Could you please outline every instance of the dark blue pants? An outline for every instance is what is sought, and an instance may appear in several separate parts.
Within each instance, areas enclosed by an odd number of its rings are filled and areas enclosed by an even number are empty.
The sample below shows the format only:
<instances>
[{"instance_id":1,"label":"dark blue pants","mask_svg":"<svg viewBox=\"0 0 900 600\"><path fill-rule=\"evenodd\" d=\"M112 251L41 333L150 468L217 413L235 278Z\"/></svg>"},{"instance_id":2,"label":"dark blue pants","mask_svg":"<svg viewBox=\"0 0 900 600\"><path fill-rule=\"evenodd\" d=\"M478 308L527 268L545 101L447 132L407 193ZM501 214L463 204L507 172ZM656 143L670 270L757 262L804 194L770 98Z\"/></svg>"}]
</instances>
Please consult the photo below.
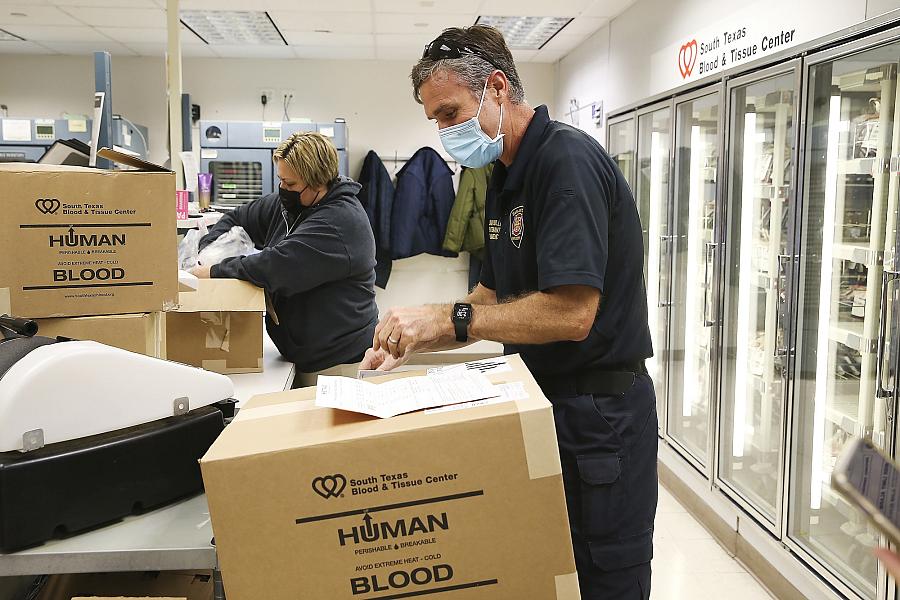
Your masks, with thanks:
<instances>
[{"instance_id":1,"label":"dark blue pants","mask_svg":"<svg viewBox=\"0 0 900 600\"><path fill-rule=\"evenodd\" d=\"M653 528L657 504L657 451L658 447L656 403L652 381L648 375L636 375L634 383L626 393L612 396L586 395L571 397L551 397L556 425L571 532L582 600L648 600L650 591Z\"/></svg>"}]
</instances>

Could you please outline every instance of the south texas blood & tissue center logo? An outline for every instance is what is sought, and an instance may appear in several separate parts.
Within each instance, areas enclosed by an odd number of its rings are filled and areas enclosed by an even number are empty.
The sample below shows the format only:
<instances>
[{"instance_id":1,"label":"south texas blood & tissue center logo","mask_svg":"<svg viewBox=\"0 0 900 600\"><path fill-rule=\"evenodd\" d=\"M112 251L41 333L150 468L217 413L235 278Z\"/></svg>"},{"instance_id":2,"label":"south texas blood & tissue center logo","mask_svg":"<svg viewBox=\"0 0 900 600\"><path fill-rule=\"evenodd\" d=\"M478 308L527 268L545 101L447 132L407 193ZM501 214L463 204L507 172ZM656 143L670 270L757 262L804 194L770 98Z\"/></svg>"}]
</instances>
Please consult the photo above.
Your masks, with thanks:
<instances>
[{"instance_id":1,"label":"south texas blood & tissue center logo","mask_svg":"<svg viewBox=\"0 0 900 600\"><path fill-rule=\"evenodd\" d=\"M683 79L687 79L692 73L698 58L698 45L695 39L681 46L678 58L678 67Z\"/></svg>"}]
</instances>

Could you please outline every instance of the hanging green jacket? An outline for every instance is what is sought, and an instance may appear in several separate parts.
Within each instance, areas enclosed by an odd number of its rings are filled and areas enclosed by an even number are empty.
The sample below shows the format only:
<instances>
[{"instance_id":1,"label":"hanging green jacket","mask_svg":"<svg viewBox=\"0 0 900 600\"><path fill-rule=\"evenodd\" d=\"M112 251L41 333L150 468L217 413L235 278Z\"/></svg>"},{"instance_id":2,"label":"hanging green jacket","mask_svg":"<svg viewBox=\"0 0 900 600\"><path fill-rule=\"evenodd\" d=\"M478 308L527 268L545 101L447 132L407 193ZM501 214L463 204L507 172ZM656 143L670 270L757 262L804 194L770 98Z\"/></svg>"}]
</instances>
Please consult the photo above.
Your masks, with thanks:
<instances>
[{"instance_id":1,"label":"hanging green jacket","mask_svg":"<svg viewBox=\"0 0 900 600\"><path fill-rule=\"evenodd\" d=\"M451 211L443 245L443 249L454 252L466 251L482 261L484 253L484 220L486 196L490 178L493 168L493 163L485 167L477 169L468 168L464 170L460 176L458 191Z\"/></svg>"}]
</instances>

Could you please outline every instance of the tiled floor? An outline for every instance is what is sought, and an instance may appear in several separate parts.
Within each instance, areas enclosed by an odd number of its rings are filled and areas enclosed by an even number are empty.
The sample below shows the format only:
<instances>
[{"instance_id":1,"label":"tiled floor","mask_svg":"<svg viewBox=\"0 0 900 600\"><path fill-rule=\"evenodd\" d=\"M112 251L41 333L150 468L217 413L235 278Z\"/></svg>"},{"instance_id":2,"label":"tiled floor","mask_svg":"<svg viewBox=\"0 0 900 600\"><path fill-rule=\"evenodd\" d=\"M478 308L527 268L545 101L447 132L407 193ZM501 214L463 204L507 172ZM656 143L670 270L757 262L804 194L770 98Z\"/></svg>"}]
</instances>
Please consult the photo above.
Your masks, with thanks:
<instances>
[{"instance_id":1,"label":"tiled floor","mask_svg":"<svg viewBox=\"0 0 900 600\"><path fill-rule=\"evenodd\" d=\"M651 600L695 600L726 597L730 600L769 600L773 598L742 565L735 561L665 488L660 487L659 504L656 521L655 546Z\"/></svg>"}]
</instances>

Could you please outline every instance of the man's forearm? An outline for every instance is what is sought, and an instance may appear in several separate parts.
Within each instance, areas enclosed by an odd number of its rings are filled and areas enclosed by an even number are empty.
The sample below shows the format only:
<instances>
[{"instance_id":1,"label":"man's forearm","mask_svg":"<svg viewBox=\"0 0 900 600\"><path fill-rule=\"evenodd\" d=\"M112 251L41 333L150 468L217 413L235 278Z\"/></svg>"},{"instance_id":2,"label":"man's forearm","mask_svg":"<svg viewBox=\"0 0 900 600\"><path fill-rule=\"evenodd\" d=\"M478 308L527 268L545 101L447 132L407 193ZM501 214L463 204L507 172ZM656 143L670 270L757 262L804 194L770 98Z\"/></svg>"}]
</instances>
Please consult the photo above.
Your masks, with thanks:
<instances>
[{"instance_id":1,"label":"man's forearm","mask_svg":"<svg viewBox=\"0 0 900 600\"><path fill-rule=\"evenodd\" d=\"M486 339L508 344L543 344L564 341L579 341L587 337L594 319L599 301L599 291L588 288L577 288L559 292L536 292L507 302L473 307L473 320L470 326L470 334L477 339Z\"/></svg>"}]
</instances>

